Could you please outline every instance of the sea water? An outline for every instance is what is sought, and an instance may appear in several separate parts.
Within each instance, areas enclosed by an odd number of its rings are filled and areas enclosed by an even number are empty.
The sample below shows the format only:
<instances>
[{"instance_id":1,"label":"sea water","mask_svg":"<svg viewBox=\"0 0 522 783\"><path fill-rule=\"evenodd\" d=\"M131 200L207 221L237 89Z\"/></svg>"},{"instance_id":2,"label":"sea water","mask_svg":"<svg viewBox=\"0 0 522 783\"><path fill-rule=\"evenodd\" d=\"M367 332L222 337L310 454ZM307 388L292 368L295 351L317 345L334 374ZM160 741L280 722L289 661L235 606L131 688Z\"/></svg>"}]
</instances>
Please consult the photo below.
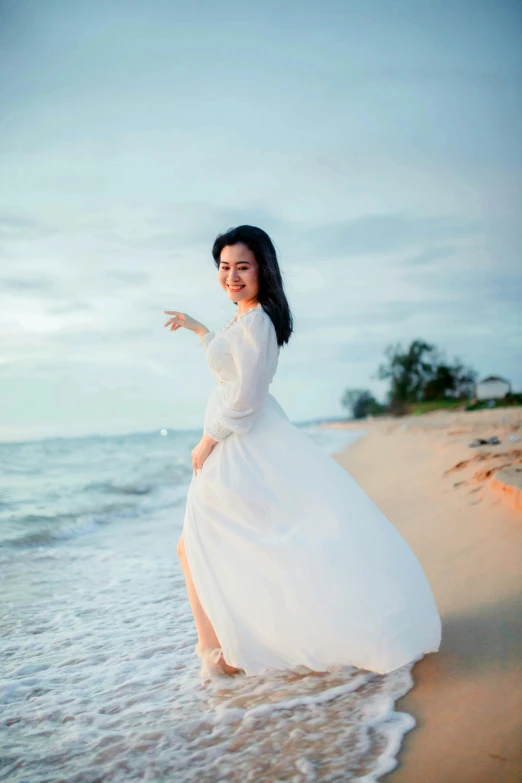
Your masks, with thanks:
<instances>
[{"instance_id":1,"label":"sea water","mask_svg":"<svg viewBox=\"0 0 522 783\"><path fill-rule=\"evenodd\" d=\"M411 664L384 676L349 667L323 674L303 668L247 677L202 679L194 648L197 637L176 552L182 528L185 499L192 472L190 453L201 432L170 432L46 440L28 443L0 444L0 779L21 783L129 783L133 781L214 783L221 781L265 783L313 781L376 781L394 766L403 735L416 724L410 715L393 710L395 701L412 687ZM329 454L340 451L355 435L346 431L303 428Z\"/></svg>"}]
</instances>

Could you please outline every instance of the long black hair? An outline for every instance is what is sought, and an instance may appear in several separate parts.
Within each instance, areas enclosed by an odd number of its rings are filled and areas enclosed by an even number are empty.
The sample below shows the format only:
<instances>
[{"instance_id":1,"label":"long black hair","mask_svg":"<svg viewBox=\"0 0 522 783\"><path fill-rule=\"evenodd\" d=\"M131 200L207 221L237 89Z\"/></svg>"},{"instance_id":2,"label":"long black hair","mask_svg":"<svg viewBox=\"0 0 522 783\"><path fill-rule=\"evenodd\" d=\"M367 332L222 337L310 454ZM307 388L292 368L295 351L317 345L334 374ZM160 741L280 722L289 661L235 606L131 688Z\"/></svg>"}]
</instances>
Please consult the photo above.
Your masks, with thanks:
<instances>
[{"instance_id":1,"label":"long black hair","mask_svg":"<svg viewBox=\"0 0 522 783\"><path fill-rule=\"evenodd\" d=\"M258 266L258 278L259 284L258 301L271 318L276 332L278 345L281 346L288 342L293 331L293 317L284 290L283 282L275 248L268 234L260 228L249 225L241 225L217 236L212 249L212 255L218 270L220 263L220 254L224 247L241 243L247 246L254 255Z\"/></svg>"}]
</instances>

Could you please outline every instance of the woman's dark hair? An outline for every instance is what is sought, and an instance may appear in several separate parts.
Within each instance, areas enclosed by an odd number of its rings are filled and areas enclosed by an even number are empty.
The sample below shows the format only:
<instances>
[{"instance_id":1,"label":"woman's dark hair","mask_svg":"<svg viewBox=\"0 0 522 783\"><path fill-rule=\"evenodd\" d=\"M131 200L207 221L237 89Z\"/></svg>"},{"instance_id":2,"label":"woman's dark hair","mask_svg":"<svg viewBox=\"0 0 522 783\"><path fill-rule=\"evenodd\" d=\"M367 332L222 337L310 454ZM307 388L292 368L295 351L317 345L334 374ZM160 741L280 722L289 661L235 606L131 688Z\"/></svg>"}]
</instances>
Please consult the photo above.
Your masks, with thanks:
<instances>
[{"instance_id":1,"label":"woman's dark hair","mask_svg":"<svg viewBox=\"0 0 522 783\"><path fill-rule=\"evenodd\" d=\"M241 225L217 236L212 249L212 255L219 270L221 252L224 247L241 243L247 246L254 255L258 266L258 274L259 286L258 301L270 317L275 329L279 347L288 342L293 331L293 319L285 293L281 274L274 245L266 232L254 226L246 225Z\"/></svg>"}]
</instances>

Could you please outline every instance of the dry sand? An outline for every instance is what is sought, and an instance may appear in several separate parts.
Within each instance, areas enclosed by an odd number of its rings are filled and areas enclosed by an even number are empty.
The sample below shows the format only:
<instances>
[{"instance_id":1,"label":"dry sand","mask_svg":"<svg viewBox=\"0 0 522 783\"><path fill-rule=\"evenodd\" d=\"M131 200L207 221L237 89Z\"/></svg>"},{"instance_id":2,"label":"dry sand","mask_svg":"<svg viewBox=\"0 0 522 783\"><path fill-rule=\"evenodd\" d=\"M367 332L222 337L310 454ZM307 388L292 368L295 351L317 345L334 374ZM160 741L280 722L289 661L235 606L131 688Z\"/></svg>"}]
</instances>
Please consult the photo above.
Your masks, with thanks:
<instances>
[{"instance_id":1,"label":"dry sand","mask_svg":"<svg viewBox=\"0 0 522 783\"><path fill-rule=\"evenodd\" d=\"M383 779L388 783L522 783L522 507L516 485L522 466L522 409L502 409L472 412L438 412L416 416L345 424L349 429L365 429L368 434L335 458L348 470L404 536L421 563L430 582L442 620L442 644L439 652L425 656L413 669L415 687L397 703L397 709L413 714L418 724L406 737L398 757L398 767ZM468 444L477 437L488 438L497 434L501 445L470 448ZM510 477L514 478L511 491L504 492ZM504 474L509 477L506 486L500 480ZM518 435L521 440L508 440L509 435Z\"/></svg>"}]
</instances>

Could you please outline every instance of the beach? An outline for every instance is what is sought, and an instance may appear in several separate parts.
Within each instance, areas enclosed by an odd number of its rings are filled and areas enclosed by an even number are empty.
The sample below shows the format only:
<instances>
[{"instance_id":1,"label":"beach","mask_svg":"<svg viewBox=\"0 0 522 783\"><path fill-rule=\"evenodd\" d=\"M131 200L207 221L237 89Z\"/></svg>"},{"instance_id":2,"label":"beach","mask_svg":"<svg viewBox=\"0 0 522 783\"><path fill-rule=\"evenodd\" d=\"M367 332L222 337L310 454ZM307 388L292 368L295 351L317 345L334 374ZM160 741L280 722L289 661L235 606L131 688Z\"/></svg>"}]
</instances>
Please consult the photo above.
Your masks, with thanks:
<instances>
[{"instance_id":1,"label":"beach","mask_svg":"<svg viewBox=\"0 0 522 783\"><path fill-rule=\"evenodd\" d=\"M522 690L522 515L513 489L505 492L498 478L516 470L520 443L508 438L522 431L519 411L472 414L443 414L309 428L308 434L354 476L406 539L427 572L443 621L442 650L384 676L348 667L319 675L305 671L275 672L223 682L201 683L194 647L197 637L176 550L192 468L190 454L199 432L181 431L67 439L0 445L0 488L7 503L0 510L0 569L4 602L0 640L0 708L3 718L0 746L4 777L15 783L45 783L50 780L92 781L179 780L188 783L226 781L337 781L362 779L367 783L501 783L519 781ZM469 449L473 438L497 435L501 444Z\"/></svg>"},{"instance_id":2,"label":"beach","mask_svg":"<svg viewBox=\"0 0 522 783\"><path fill-rule=\"evenodd\" d=\"M522 507L519 488L522 465L522 411L519 407L468 412L437 412L393 419L386 417L324 426L367 431L365 436L334 457L355 478L405 538L420 561L431 584L442 620L442 642L440 652L426 656L411 670L415 685L394 707L415 717L416 726L404 736L396 769L382 779L389 783L513 783L522 781ZM501 443L469 447L476 438L487 439L496 436Z\"/></svg>"}]
</instances>

